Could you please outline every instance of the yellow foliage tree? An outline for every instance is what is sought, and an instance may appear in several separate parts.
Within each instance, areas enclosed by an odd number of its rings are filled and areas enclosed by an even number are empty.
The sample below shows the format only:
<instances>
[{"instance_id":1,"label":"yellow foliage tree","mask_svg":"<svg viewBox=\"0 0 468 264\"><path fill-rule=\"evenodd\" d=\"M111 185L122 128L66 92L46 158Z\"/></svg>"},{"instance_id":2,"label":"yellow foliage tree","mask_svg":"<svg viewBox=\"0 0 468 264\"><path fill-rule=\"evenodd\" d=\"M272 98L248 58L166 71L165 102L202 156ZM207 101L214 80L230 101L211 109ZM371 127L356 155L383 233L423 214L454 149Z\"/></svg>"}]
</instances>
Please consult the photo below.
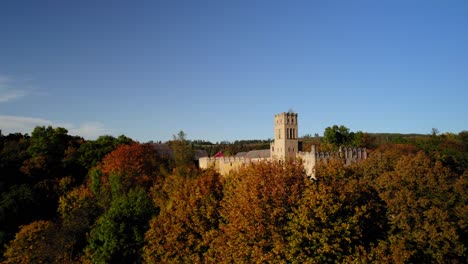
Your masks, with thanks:
<instances>
[{"instance_id":1,"label":"yellow foliage tree","mask_svg":"<svg viewBox=\"0 0 468 264\"><path fill-rule=\"evenodd\" d=\"M211 246L209 262L244 262L249 263L282 262L286 260L287 230L287 224L289 220L289 215L297 206L308 180L302 166L299 162L288 162L284 164L277 162L260 162L244 167L228 176L221 210L222 224L215 240Z\"/></svg>"},{"instance_id":2,"label":"yellow foliage tree","mask_svg":"<svg viewBox=\"0 0 468 264\"><path fill-rule=\"evenodd\" d=\"M36 221L24 226L21 226L20 229L13 240L6 246L6 250L4 254L5 259L5 263L50 263L55 262L55 252L51 244L53 244L56 228L53 222L49 221L44 221Z\"/></svg>"}]
</instances>

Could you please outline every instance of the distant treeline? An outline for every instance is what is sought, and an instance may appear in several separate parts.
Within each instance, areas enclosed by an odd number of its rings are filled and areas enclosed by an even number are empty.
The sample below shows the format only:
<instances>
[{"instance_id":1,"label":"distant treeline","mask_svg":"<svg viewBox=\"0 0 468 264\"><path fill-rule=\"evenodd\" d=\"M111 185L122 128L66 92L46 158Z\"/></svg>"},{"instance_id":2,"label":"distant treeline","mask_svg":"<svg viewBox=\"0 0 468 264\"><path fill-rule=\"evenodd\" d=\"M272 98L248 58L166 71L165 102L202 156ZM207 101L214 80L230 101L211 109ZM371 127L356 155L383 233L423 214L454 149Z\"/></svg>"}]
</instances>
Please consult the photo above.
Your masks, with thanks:
<instances>
[{"instance_id":1,"label":"distant treeline","mask_svg":"<svg viewBox=\"0 0 468 264\"><path fill-rule=\"evenodd\" d=\"M298 139L300 144L300 150L305 151L310 151L311 145L315 145L318 151L329 151L338 149L341 146L358 147L362 147L372 151L374 149L383 144L410 144L419 145L424 144L435 135L442 137L450 137L463 136L466 132L461 132L459 135L450 133L439 134L435 128L430 134L411 134L389 133L368 133L359 131L351 133L347 127L334 125L325 129L324 136L306 134ZM247 152L252 150L269 149L273 139L258 140L237 140L232 142L224 141L213 143L209 141L201 140L194 140L188 142L196 149L206 150L210 157L220 151L227 156L234 155L240 152Z\"/></svg>"}]
</instances>

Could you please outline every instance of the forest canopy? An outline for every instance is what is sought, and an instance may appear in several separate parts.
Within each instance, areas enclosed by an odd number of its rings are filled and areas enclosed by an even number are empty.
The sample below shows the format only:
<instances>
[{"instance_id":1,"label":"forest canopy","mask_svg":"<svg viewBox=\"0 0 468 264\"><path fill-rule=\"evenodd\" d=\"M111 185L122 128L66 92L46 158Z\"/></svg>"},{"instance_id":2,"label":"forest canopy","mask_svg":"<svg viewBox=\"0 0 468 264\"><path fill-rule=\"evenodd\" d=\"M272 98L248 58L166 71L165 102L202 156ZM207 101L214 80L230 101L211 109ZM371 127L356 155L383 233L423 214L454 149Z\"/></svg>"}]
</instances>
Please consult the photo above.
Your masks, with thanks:
<instances>
[{"instance_id":1,"label":"forest canopy","mask_svg":"<svg viewBox=\"0 0 468 264\"><path fill-rule=\"evenodd\" d=\"M323 149L334 148L343 144L369 148L369 159L346 166L337 158L316 166L317 180L308 179L300 162L259 162L240 168L223 177L212 169L200 170L195 163L194 150L205 149L211 154L224 150L226 154L263 148L270 140L224 142L215 144L207 141L188 141L184 133L178 133L168 144L175 156L160 155L153 143L140 143L124 136L116 137L105 135L93 141L70 135L64 128L38 127L29 135L19 133L0 136L0 260L5 263L167 263L230 263L234 262L255 263L461 263L468 263L468 193L468 132L421 135L374 135L362 132L353 133L343 126L333 126L326 129L323 137L306 137L302 142L304 150L314 143Z\"/></svg>"}]
</instances>

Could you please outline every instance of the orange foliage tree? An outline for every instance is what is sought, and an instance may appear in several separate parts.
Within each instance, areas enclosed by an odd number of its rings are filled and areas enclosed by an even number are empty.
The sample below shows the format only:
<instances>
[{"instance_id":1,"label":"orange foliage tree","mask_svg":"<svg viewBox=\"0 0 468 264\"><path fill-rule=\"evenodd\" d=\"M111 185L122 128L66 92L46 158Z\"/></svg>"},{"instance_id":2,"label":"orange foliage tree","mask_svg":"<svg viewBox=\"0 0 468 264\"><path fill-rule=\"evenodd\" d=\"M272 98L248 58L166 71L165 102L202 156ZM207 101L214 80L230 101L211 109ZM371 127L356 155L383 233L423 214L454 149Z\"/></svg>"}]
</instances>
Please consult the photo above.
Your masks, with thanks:
<instances>
[{"instance_id":1,"label":"orange foliage tree","mask_svg":"<svg viewBox=\"0 0 468 264\"><path fill-rule=\"evenodd\" d=\"M55 252L53 247L56 229L56 227L54 223L50 221L44 221L36 221L24 226L21 226L20 229L13 240L7 245L4 255L5 259L5 263L51 263L55 261Z\"/></svg>"},{"instance_id":2,"label":"orange foliage tree","mask_svg":"<svg viewBox=\"0 0 468 264\"><path fill-rule=\"evenodd\" d=\"M140 144L136 143L131 145L121 145L113 151L105 156L102 161L101 170L103 174L102 181L105 186L109 186L110 182L110 177L115 176L120 177L120 183L125 191L133 187L138 186L144 187L148 189L160 175L159 170L161 165L162 165L157 153L151 145L147 144Z\"/></svg>"},{"instance_id":3,"label":"orange foliage tree","mask_svg":"<svg viewBox=\"0 0 468 264\"><path fill-rule=\"evenodd\" d=\"M157 206L161 208L160 214L152 219L150 227L145 236L146 244L144 248L144 259L149 263L202 263L209 248L209 246L219 225L219 205L222 198L222 179L220 175L212 170L208 170L196 178L189 178L177 176L168 177L164 192L167 194L167 199L161 199L157 193L154 201ZM159 190L152 190L155 192L162 192Z\"/></svg>"},{"instance_id":4,"label":"orange foliage tree","mask_svg":"<svg viewBox=\"0 0 468 264\"><path fill-rule=\"evenodd\" d=\"M289 214L296 208L306 185L307 179L301 163L289 162L285 164L261 162L250 165L230 174L227 179L222 207L220 212L223 223L220 227L216 240L211 244L209 262L219 261L224 262L248 262L252 263L269 262L278 262L286 260L286 246L287 226Z\"/></svg>"}]
</instances>

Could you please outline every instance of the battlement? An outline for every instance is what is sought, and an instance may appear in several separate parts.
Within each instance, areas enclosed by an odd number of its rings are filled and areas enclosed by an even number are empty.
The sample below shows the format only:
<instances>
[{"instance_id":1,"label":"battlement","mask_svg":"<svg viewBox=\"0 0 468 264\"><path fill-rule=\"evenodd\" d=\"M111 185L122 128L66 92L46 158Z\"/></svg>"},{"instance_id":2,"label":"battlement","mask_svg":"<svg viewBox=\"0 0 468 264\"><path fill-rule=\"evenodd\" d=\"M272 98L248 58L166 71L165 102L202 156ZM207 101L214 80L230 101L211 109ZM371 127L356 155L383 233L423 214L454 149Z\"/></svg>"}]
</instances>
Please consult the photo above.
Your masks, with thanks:
<instances>
[{"instance_id":1,"label":"battlement","mask_svg":"<svg viewBox=\"0 0 468 264\"><path fill-rule=\"evenodd\" d=\"M200 163L208 163L221 162L228 163L232 162L247 163L251 162L252 159L251 158L241 157L230 156L228 157L208 157L200 158Z\"/></svg>"},{"instance_id":2,"label":"battlement","mask_svg":"<svg viewBox=\"0 0 468 264\"><path fill-rule=\"evenodd\" d=\"M229 157L205 157L199 159L199 167L203 169L213 168L219 172L224 176L228 174L233 170L237 169L246 165L263 160L270 160L263 158L259 158L237 157L231 156Z\"/></svg>"},{"instance_id":3,"label":"battlement","mask_svg":"<svg viewBox=\"0 0 468 264\"><path fill-rule=\"evenodd\" d=\"M359 162L359 161L367 159L367 149L363 148L340 147L339 152L338 152L340 157L346 160L346 164L349 165L350 162Z\"/></svg>"},{"instance_id":4,"label":"battlement","mask_svg":"<svg viewBox=\"0 0 468 264\"><path fill-rule=\"evenodd\" d=\"M334 159L342 160L345 165L347 165L367 159L367 149L363 148L339 147L341 148L337 151L327 152L317 152L316 148L313 144L310 152L298 152L296 156L302 160L307 175L312 178L315 178L315 167L317 163L324 162Z\"/></svg>"},{"instance_id":5,"label":"battlement","mask_svg":"<svg viewBox=\"0 0 468 264\"><path fill-rule=\"evenodd\" d=\"M347 165L367 159L367 150L363 148L340 147L338 151L326 152L317 152L315 146L313 145L310 152L299 152L298 137L298 114L291 112L284 112L275 115L274 122L274 142L271 143L269 149L251 151L243 156L217 157L205 157L199 159L199 166L204 169L213 168L225 176L231 171L239 168L251 163L262 161L269 161L273 160L282 162L288 160L294 160L298 158L302 161L307 175L315 179L315 165L319 162L326 162L331 159L340 159Z\"/></svg>"},{"instance_id":6,"label":"battlement","mask_svg":"<svg viewBox=\"0 0 468 264\"><path fill-rule=\"evenodd\" d=\"M330 152L319 152L315 153L316 159L318 161L325 161L331 159L340 159L344 160L346 165L348 165L352 163L353 162L359 162L363 160L367 159L367 149L363 148L347 147L340 147L338 151Z\"/></svg>"}]
</instances>

